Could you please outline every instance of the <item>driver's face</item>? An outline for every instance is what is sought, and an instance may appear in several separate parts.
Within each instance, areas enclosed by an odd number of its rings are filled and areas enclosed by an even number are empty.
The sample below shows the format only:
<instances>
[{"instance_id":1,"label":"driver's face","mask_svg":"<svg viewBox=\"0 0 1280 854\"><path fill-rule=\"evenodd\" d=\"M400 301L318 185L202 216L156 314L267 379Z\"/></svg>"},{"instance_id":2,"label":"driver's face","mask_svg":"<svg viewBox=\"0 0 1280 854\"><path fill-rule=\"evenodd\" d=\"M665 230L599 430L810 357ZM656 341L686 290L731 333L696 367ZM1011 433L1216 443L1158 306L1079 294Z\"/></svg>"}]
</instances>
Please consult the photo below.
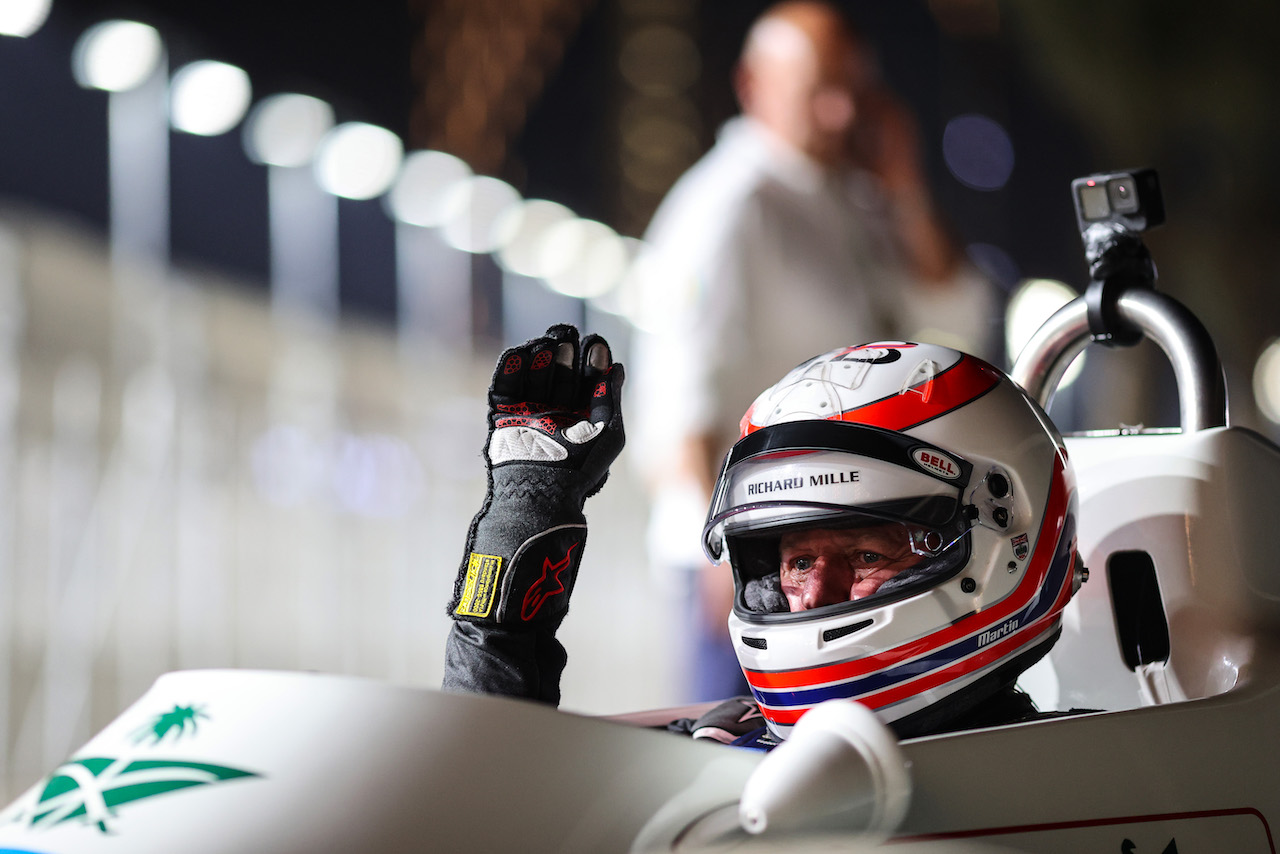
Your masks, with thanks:
<instances>
[{"instance_id":1,"label":"driver's face","mask_svg":"<svg viewBox=\"0 0 1280 854\"><path fill-rule=\"evenodd\" d=\"M885 582L919 562L923 558L911 550L906 527L895 523L885 523L850 529L815 529L783 534L780 544L780 572L781 586L792 612L859 599L873 594Z\"/></svg>"}]
</instances>

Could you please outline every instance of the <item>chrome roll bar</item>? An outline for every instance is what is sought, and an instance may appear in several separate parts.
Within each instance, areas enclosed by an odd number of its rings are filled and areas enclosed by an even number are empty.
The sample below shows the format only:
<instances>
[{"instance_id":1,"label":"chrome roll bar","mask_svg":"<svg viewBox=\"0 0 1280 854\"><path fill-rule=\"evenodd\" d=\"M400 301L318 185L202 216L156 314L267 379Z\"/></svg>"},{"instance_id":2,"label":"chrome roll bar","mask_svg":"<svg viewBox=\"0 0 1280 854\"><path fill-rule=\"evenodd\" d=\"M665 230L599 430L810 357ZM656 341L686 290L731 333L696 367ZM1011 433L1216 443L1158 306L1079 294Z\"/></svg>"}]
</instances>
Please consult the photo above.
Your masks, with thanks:
<instances>
[{"instance_id":1,"label":"chrome roll bar","mask_svg":"<svg viewBox=\"0 0 1280 854\"><path fill-rule=\"evenodd\" d=\"M1226 425L1228 418L1226 389L1222 366L1210 335L1201 322L1182 304L1168 295L1145 288L1133 288L1122 293L1116 303L1118 316L1139 330L1162 349L1172 366L1178 388L1181 428L1187 433ZM1032 337L1015 361L1010 375L1047 411L1067 367L1092 341L1085 298L1081 297L1065 306L1049 318Z\"/></svg>"}]
</instances>

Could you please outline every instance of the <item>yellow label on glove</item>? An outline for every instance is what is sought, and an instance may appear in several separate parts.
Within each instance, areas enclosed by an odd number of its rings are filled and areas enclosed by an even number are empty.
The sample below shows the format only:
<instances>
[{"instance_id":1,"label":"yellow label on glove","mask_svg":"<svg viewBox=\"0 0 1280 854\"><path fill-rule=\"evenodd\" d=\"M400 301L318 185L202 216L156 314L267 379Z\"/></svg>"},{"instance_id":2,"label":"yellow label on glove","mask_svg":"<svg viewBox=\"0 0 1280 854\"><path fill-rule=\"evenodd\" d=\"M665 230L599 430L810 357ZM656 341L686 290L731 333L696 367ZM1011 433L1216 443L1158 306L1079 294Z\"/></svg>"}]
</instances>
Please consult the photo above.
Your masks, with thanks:
<instances>
[{"instance_id":1,"label":"yellow label on glove","mask_svg":"<svg viewBox=\"0 0 1280 854\"><path fill-rule=\"evenodd\" d=\"M470 553L464 587L458 606L454 609L456 615L484 618L490 615L497 591L503 559L499 556Z\"/></svg>"}]
</instances>

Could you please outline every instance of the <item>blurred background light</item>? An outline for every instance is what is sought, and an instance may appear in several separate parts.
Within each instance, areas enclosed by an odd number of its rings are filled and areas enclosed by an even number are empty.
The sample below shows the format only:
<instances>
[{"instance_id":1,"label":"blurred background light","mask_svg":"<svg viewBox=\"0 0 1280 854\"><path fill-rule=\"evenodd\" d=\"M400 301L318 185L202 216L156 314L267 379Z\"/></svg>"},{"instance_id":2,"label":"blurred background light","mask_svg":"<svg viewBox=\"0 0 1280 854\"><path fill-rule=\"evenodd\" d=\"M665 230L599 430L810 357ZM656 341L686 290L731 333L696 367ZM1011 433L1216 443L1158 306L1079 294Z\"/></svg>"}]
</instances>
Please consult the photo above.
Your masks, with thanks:
<instances>
[{"instance_id":1,"label":"blurred background light","mask_svg":"<svg viewBox=\"0 0 1280 854\"><path fill-rule=\"evenodd\" d=\"M403 159L403 145L398 136L385 128L361 122L347 122L334 127L320 142L315 165L317 180L326 191L341 197L359 200L374 198L385 192L395 179Z\"/></svg>"},{"instance_id":2,"label":"blurred background light","mask_svg":"<svg viewBox=\"0 0 1280 854\"><path fill-rule=\"evenodd\" d=\"M630 258L626 272L616 288L608 297L608 311L622 316L637 330L648 333L657 333L664 328L663 321L672 321L676 313L669 308L665 311L653 309L659 289L654 283L661 282L665 267L656 258L654 253L643 251L644 243L630 238L636 245L626 242Z\"/></svg>"},{"instance_id":3,"label":"blurred background light","mask_svg":"<svg viewBox=\"0 0 1280 854\"><path fill-rule=\"evenodd\" d=\"M244 137L245 149L251 159L260 164L283 167L300 167L311 162L322 138L334 125L334 114L329 104L315 97L294 93L282 93L267 97L254 106L246 121Z\"/></svg>"},{"instance_id":4,"label":"blurred background light","mask_svg":"<svg viewBox=\"0 0 1280 854\"><path fill-rule=\"evenodd\" d=\"M628 262L628 252L626 246L614 230L598 221L575 218L552 226L546 235L541 254L541 262L548 285L555 291L573 297L592 298L604 295L616 286L626 271Z\"/></svg>"},{"instance_id":5,"label":"blurred background light","mask_svg":"<svg viewBox=\"0 0 1280 854\"><path fill-rule=\"evenodd\" d=\"M1006 345L1008 363L1012 364L1034 334L1049 317L1078 296L1071 287L1060 281L1049 279L1027 279L1016 288L1009 301L1006 313ZM1068 387L1079 375L1086 357L1082 355L1075 359L1064 375L1058 388Z\"/></svg>"},{"instance_id":6,"label":"blurred background light","mask_svg":"<svg viewBox=\"0 0 1280 854\"><path fill-rule=\"evenodd\" d=\"M599 310L622 318L630 322L637 309L638 302L634 287L636 280L633 274L642 255L643 243L640 239L622 236L620 240L624 251L624 269L607 292L591 299L592 307ZM667 315L671 314L669 305Z\"/></svg>"},{"instance_id":7,"label":"blurred background light","mask_svg":"<svg viewBox=\"0 0 1280 854\"><path fill-rule=\"evenodd\" d=\"M634 88L643 93L664 95L682 90L696 82L701 74L702 64L700 52L691 35L682 29L664 24L654 24L638 28L624 39L619 54L619 69L624 79Z\"/></svg>"},{"instance_id":8,"label":"blurred background light","mask_svg":"<svg viewBox=\"0 0 1280 854\"><path fill-rule=\"evenodd\" d=\"M505 215L509 222L498 224L498 228L509 232L511 236L499 252L498 261L503 268L513 273L531 277L543 277L546 273L541 260L547 234L556 225L574 218L573 212L563 205L545 200L529 200L516 207L510 208Z\"/></svg>"},{"instance_id":9,"label":"blurred background light","mask_svg":"<svg viewBox=\"0 0 1280 854\"><path fill-rule=\"evenodd\" d=\"M512 236L512 230L516 224L506 213L520 204L520 195L510 184L492 177L475 176L455 186L444 203L447 209L442 227L443 236L447 244L457 249L474 253L491 252L502 247Z\"/></svg>"},{"instance_id":10,"label":"blurred background light","mask_svg":"<svg viewBox=\"0 0 1280 854\"><path fill-rule=\"evenodd\" d=\"M1275 423L1280 423L1280 339L1273 338L1264 348L1255 365L1252 380L1252 387L1255 399L1259 409L1266 418Z\"/></svg>"},{"instance_id":11,"label":"blurred background light","mask_svg":"<svg viewBox=\"0 0 1280 854\"><path fill-rule=\"evenodd\" d=\"M1008 252L1001 247L990 243L975 242L965 246L965 252L970 261L1007 293L1012 291L1022 277L1018 263Z\"/></svg>"},{"instance_id":12,"label":"blurred background light","mask_svg":"<svg viewBox=\"0 0 1280 854\"><path fill-rule=\"evenodd\" d=\"M472 169L459 158L445 152L430 150L413 151L405 157L400 172L388 197L388 202L392 215L406 224L428 227L441 226L449 212L447 204L456 188L472 176Z\"/></svg>"},{"instance_id":13,"label":"blurred background light","mask_svg":"<svg viewBox=\"0 0 1280 854\"><path fill-rule=\"evenodd\" d=\"M298 425L281 423L274 425L254 441L250 453L250 461L253 481L259 493L271 503L283 506L298 505L319 495L324 486L328 460L323 441Z\"/></svg>"},{"instance_id":14,"label":"blurred background light","mask_svg":"<svg viewBox=\"0 0 1280 854\"><path fill-rule=\"evenodd\" d=\"M43 24L47 18L51 5L51 0L0 0L0 35L26 37L35 33Z\"/></svg>"},{"instance_id":15,"label":"blurred background light","mask_svg":"<svg viewBox=\"0 0 1280 854\"><path fill-rule=\"evenodd\" d=\"M247 74L236 66L212 60L201 60L184 65L172 77L170 93L170 119L174 129L202 136L215 136L230 130L243 118L251 100L251 85Z\"/></svg>"},{"instance_id":16,"label":"blurred background light","mask_svg":"<svg viewBox=\"0 0 1280 854\"><path fill-rule=\"evenodd\" d=\"M158 66L163 54L163 45L159 34L153 27L133 21L111 20L94 25L83 33L74 47L72 60L75 79L82 87L117 92L133 89L146 80Z\"/></svg>"},{"instance_id":17,"label":"blurred background light","mask_svg":"<svg viewBox=\"0 0 1280 854\"><path fill-rule=\"evenodd\" d=\"M425 476L421 462L408 444L398 437L384 434L343 434L339 438L331 463L331 485L342 507L350 512L363 516L379 518L396 518L405 516L412 511L425 490Z\"/></svg>"},{"instance_id":18,"label":"blurred background light","mask_svg":"<svg viewBox=\"0 0 1280 854\"><path fill-rule=\"evenodd\" d=\"M964 185L976 190L991 191L1003 188L1010 178L1014 165L1014 151L1012 142L1005 128L991 118L976 114L968 114L954 118L947 123L943 136L943 153L946 164L953 176Z\"/></svg>"}]
</instances>

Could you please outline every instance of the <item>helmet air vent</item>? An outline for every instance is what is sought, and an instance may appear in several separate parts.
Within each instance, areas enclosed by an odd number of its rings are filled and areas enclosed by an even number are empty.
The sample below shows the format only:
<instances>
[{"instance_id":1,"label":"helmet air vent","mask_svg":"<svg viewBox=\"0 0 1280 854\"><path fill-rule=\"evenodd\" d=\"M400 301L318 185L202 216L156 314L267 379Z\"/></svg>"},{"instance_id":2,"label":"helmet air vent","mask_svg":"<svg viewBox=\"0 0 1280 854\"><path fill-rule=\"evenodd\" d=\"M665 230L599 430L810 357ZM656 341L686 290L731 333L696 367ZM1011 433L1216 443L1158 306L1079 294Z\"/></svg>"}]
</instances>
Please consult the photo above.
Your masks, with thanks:
<instances>
[{"instance_id":1,"label":"helmet air vent","mask_svg":"<svg viewBox=\"0 0 1280 854\"><path fill-rule=\"evenodd\" d=\"M873 623L873 620L867 619L836 628L823 631L823 638L824 642L830 642L849 635L869 626Z\"/></svg>"},{"instance_id":2,"label":"helmet air vent","mask_svg":"<svg viewBox=\"0 0 1280 854\"><path fill-rule=\"evenodd\" d=\"M767 640L763 638L750 637L744 635L739 638L744 645L757 649L767 649Z\"/></svg>"}]
</instances>

